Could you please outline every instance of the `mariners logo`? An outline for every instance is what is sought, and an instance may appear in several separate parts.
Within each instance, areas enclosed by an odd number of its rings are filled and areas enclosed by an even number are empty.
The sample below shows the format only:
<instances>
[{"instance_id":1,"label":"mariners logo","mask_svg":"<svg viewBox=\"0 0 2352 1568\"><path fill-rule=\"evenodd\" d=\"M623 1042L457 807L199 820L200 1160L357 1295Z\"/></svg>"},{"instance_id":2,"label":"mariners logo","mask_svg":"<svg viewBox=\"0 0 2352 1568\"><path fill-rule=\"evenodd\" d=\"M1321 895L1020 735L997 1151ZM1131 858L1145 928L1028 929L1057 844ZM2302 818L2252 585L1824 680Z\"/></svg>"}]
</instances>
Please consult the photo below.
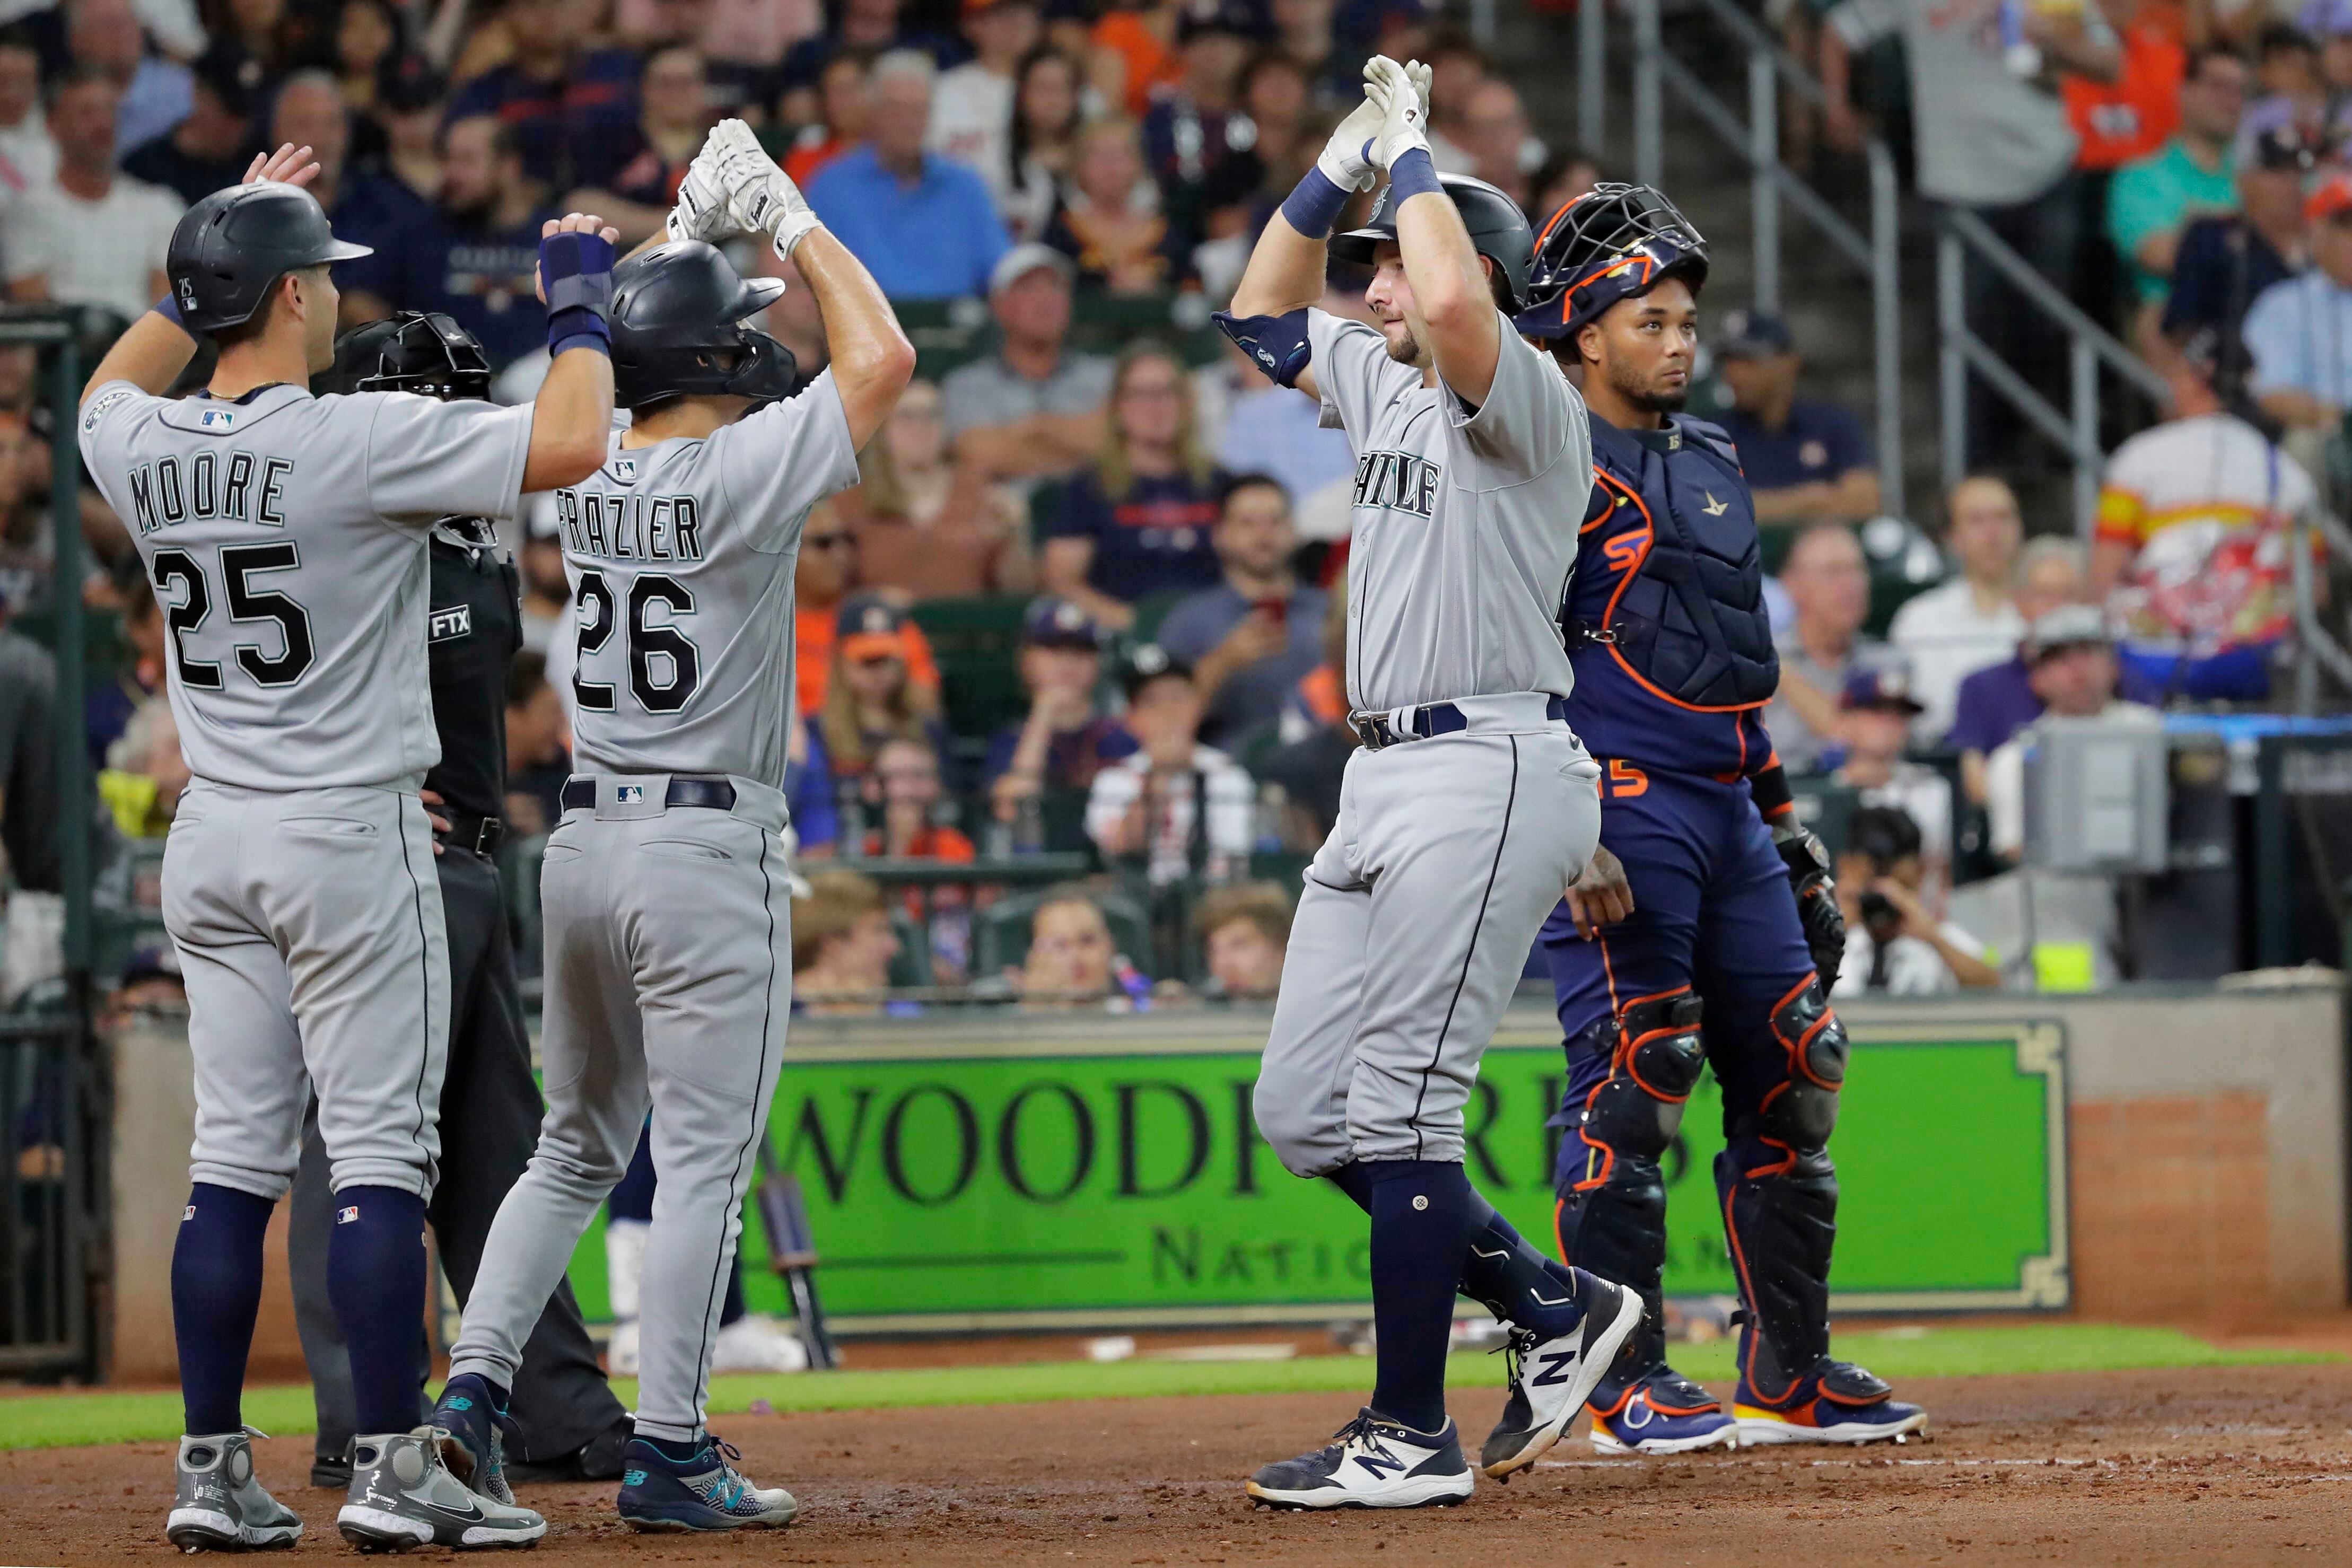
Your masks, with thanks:
<instances>
[{"instance_id":1,"label":"mariners logo","mask_svg":"<svg viewBox=\"0 0 2352 1568\"><path fill-rule=\"evenodd\" d=\"M1352 505L1393 509L1427 518L1433 515L1435 497L1443 479L1443 467L1411 453L1375 450L1364 453L1357 464Z\"/></svg>"},{"instance_id":2,"label":"mariners logo","mask_svg":"<svg viewBox=\"0 0 2352 1568\"><path fill-rule=\"evenodd\" d=\"M106 392L93 402L84 414L82 428L85 433L93 432L108 410L124 402L133 395L131 391L122 388L116 388Z\"/></svg>"}]
</instances>

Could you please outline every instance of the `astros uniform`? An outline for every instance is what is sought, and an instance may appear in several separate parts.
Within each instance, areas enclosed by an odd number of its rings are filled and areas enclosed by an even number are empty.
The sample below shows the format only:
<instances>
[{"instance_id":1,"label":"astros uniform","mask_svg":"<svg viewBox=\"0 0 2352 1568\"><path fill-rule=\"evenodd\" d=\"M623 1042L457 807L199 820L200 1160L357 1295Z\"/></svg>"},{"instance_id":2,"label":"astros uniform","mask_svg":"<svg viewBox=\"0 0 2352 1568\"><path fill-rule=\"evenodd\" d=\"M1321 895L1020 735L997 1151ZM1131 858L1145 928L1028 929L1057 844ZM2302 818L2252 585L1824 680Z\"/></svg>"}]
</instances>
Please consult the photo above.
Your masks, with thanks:
<instances>
[{"instance_id":1,"label":"astros uniform","mask_svg":"<svg viewBox=\"0 0 2352 1568\"><path fill-rule=\"evenodd\" d=\"M1505 319L1493 388L1479 409L1389 357L1381 333L1362 324L1310 310L1309 334L1324 425L1344 428L1356 455L1347 683L1359 729L1372 736L1348 763L1338 821L1306 874L1255 1103L1259 1127L1294 1174L1321 1176L1357 1159L1461 1160L1462 1114L1483 1051L1517 983L1541 921L1588 859L1599 835L1598 770L1560 716L1572 679L1556 623L1592 476L1583 402L1551 361L1525 344Z\"/></svg>"},{"instance_id":2,"label":"astros uniform","mask_svg":"<svg viewBox=\"0 0 2352 1568\"><path fill-rule=\"evenodd\" d=\"M840 396L828 371L795 398L764 406L709 436L623 449L616 434L606 465L584 483L556 493L557 522L579 619L572 685L576 768L543 866L546 1006L541 1052L549 1106L537 1153L494 1223L451 1366L510 1384L522 1345L595 1209L625 1173L651 1104L652 1154L662 1175L643 1272L638 1434L683 1442L699 1435L712 1346L759 1138L776 1082L790 1002L789 889L780 834L793 648L793 579L801 530L813 502L858 481L856 453Z\"/></svg>"},{"instance_id":3,"label":"astros uniform","mask_svg":"<svg viewBox=\"0 0 2352 1568\"><path fill-rule=\"evenodd\" d=\"M94 481L130 530L166 614L168 689L191 774L167 841L163 875L164 914L189 992L196 1103L193 1180L277 1198L295 1172L306 1097L314 1086L333 1187L385 1186L430 1196L449 1005L446 928L420 783L439 753L426 676L427 535L436 519L454 512L505 517L516 509L532 413L393 392L314 398L302 388L271 384L236 401L161 399L118 382L99 389L81 413L80 447Z\"/></svg>"}]
</instances>

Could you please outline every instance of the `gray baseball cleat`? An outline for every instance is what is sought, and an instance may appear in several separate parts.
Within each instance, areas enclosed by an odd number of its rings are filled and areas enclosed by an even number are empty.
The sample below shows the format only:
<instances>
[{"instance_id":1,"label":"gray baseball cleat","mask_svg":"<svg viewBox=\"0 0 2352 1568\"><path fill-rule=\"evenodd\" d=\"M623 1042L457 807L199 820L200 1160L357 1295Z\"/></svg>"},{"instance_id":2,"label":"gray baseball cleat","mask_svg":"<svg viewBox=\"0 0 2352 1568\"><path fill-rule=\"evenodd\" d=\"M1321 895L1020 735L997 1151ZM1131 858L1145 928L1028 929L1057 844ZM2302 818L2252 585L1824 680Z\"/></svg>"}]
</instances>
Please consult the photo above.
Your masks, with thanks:
<instances>
[{"instance_id":1,"label":"gray baseball cleat","mask_svg":"<svg viewBox=\"0 0 2352 1568\"><path fill-rule=\"evenodd\" d=\"M302 1521L268 1493L255 1475L248 1428L231 1433L205 1436L183 1436L178 1448L176 1500L167 1521L166 1539L185 1552L291 1547L302 1533Z\"/></svg>"},{"instance_id":2,"label":"gray baseball cleat","mask_svg":"<svg viewBox=\"0 0 2352 1568\"><path fill-rule=\"evenodd\" d=\"M441 1434L429 1425L407 1433L359 1436L354 1442L354 1477L337 1522L343 1537L362 1551L402 1551L432 1543L461 1550L535 1545L546 1531L545 1521L533 1511L503 1505L475 1493L448 1470L440 1455Z\"/></svg>"}]
</instances>

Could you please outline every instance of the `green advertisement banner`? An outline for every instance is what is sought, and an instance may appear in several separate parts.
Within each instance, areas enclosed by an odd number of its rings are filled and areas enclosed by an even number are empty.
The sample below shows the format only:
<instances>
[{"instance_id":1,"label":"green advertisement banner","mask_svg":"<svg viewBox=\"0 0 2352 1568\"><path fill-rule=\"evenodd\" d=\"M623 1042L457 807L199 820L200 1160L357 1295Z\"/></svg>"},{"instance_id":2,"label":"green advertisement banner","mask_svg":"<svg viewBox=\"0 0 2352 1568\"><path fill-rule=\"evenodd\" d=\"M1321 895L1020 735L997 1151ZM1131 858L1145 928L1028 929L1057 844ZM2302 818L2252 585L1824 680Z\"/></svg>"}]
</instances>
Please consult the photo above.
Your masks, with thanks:
<instances>
[{"instance_id":1,"label":"green advertisement banner","mask_svg":"<svg viewBox=\"0 0 2352 1568\"><path fill-rule=\"evenodd\" d=\"M797 1030L771 1115L774 1154L801 1184L822 1258L819 1282L828 1312L845 1332L1305 1320L1359 1312L1370 1300L1362 1214L1327 1184L1292 1178L1255 1133L1249 1109L1261 1036L1193 1030L1157 1038L1147 1019L1068 1037L971 1044L911 1030L869 1043L840 1031ZM2066 1306L2069 1295L2064 1211L2063 1040L2055 1024L1950 1026L1919 1039L1882 1028L1857 1039L1833 1143L1843 1197L1833 1285L1842 1309L1906 1311ZM1563 1066L1556 1038L1507 1027L1486 1058L1468 1120L1470 1176L1530 1237L1552 1236L1552 1167ZM1734 1292L1713 1181L1712 1158L1721 1145L1719 1101L1710 1077L1693 1097L1669 1159L1669 1294ZM789 1312L765 1259L756 1207L746 1205L745 1281L755 1309ZM591 1232L575 1260L574 1282L592 1318L604 1307L602 1232Z\"/></svg>"}]
</instances>

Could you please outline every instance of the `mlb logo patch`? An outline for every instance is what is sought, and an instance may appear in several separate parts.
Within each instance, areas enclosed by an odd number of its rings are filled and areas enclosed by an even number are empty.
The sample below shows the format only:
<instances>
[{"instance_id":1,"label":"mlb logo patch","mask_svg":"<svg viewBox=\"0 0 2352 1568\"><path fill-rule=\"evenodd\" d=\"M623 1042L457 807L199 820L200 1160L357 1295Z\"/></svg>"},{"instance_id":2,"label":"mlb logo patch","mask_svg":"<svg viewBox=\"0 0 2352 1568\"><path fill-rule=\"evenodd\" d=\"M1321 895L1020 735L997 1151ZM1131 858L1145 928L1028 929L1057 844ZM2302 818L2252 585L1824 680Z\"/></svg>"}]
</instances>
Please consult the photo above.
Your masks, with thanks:
<instances>
[{"instance_id":1,"label":"mlb logo patch","mask_svg":"<svg viewBox=\"0 0 2352 1568\"><path fill-rule=\"evenodd\" d=\"M637 477L638 463L635 458L616 458L610 465L615 479L624 484L634 483Z\"/></svg>"},{"instance_id":2,"label":"mlb logo patch","mask_svg":"<svg viewBox=\"0 0 2352 1568\"><path fill-rule=\"evenodd\" d=\"M199 417L200 427L206 430L226 431L234 427L235 414L233 411L225 409L208 409L202 412Z\"/></svg>"},{"instance_id":3,"label":"mlb logo patch","mask_svg":"<svg viewBox=\"0 0 2352 1568\"><path fill-rule=\"evenodd\" d=\"M645 799L645 788L638 785L622 785L615 788L616 803L623 805L633 805L644 803Z\"/></svg>"},{"instance_id":4,"label":"mlb logo patch","mask_svg":"<svg viewBox=\"0 0 2352 1568\"><path fill-rule=\"evenodd\" d=\"M184 1208L184 1222L194 1219L197 1214L194 1205L191 1204Z\"/></svg>"},{"instance_id":5,"label":"mlb logo patch","mask_svg":"<svg viewBox=\"0 0 2352 1568\"><path fill-rule=\"evenodd\" d=\"M356 1223L359 1218L359 1210L355 1205L338 1208L336 1218L338 1224Z\"/></svg>"}]
</instances>

